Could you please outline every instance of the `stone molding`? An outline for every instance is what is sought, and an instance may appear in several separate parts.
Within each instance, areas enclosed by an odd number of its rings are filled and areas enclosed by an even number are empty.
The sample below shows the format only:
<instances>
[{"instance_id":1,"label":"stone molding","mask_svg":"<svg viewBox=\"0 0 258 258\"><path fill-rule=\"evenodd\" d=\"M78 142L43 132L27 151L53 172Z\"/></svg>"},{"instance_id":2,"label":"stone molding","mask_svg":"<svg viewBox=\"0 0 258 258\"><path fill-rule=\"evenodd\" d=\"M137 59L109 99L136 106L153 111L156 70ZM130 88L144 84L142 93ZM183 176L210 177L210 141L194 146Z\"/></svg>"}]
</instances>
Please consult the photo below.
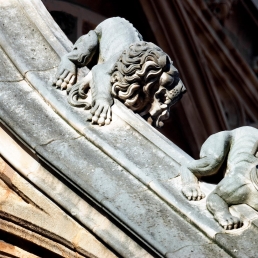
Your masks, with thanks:
<instances>
[{"instance_id":1,"label":"stone molding","mask_svg":"<svg viewBox=\"0 0 258 258\"><path fill-rule=\"evenodd\" d=\"M179 172L180 166L193 159L151 127L140 117L124 107L118 100L113 107L114 119L108 127L97 127L85 121L85 113L67 104L65 92L55 91L51 84L60 56L68 51L71 45L57 27L52 28L53 19L50 21L40 1L8 0L1 6L0 16L8 30L1 25L0 41L3 51L0 58L6 60L13 69L0 80L0 113L1 123L13 133L17 142L23 141L35 158L32 162L32 172L26 166L17 167L17 171L47 195L54 194L51 198L66 211L70 219L74 218L87 228L85 214L80 214L89 199L99 208L106 218L112 218L119 226L120 230L112 225L121 235L127 231L135 237L120 237L116 243L113 237L108 238L107 233L113 233L108 228L104 235L101 227L107 224L99 222L95 232L108 247L124 257L133 257L139 251L142 257L146 256L171 257L177 254L191 254L191 248L198 250L198 254L206 256L212 252L214 257L240 256L244 253L250 254L258 248L250 241L248 250L240 242L241 250L236 254L230 243L237 241L239 233L251 236L256 230L255 220L257 213L247 218L246 227L241 231L228 232L220 228L205 207L205 202L190 203L182 196ZM73 201L68 204L59 203L58 195L49 188L52 184L46 183L39 176L32 173L38 172L38 161L51 167L52 173L62 177L63 184L59 187L68 191L68 198L74 196L67 187L71 183L83 200L76 210L69 210L70 205L74 207ZM1 143L1 155L11 164L21 161L17 158L12 160L12 152L8 153ZM207 194L212 187L202 182L201 187ZM19 35L21 40L12 41L13 35ZM26 48L31 39L33 50ZM9 18L3 10L3 6L9 11ZM94 212L93 218L104 218ZM131 241L132 249L128 249L127 241ZM76 195L74 200L82 201ZM24 47L26 56L21 54ZM55 180L49 173L50 181ZM14 15L16 19L15 23L11 19ZM23 34L27 37L23 42ZM232 207L237 212L239 208ZM37 56L38 62L34 61Z\"/></svg>"}]
</instances>

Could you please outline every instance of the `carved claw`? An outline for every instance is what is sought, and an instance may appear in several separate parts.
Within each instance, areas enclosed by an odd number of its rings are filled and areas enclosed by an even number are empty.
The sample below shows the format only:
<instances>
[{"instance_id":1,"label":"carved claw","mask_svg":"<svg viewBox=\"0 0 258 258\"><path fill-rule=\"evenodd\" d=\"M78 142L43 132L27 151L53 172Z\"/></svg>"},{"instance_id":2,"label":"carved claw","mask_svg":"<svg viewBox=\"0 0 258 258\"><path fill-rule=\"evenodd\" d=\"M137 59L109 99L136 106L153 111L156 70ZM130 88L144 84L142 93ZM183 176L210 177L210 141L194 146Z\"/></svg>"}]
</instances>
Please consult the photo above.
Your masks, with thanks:
<instances>
[{"instance_id":1,"label":"carved claw","mask_svg":"<svg viewBox=\"0 0 258 258\"><path fill-rule=\"evenodd\" d=\"M55 78L53 82L53 86L56 86L56 88L60 88L62 90L69 90L74 84L76 80L76 74L77 70L75 64L69 60L65 55L64 57L62 57L60 64L57 70Z\"/></svg>"},{"instance_id":2,"label":"carved claw","mask_svg":"<svg viewBox=\"0 0 258 258\"><path fill-rule=\"evenodd\" d=\"M92 117L93 117L91 113L87 116L86 121L92 121Z\"/></svg>"},{"instance_id":3,"label":"carved claw","mask_svg":"<svg viewBox=\"0 0 258 258\"><path fill-rule=\"evenodd\" d=\"M199 185L192 184L190 185L184 186L182 189L182 191L186 198L190 201L198 201L204 198L205 198L205 194L200 190Z\"/></svg>"},{"instance_id":4,"label":"carved claw","mask_svg":"<svg viewBox=\"0 0 258 258\"><path fill-rule=\"evenodd\" d=\"M110 106L107 112L107 116L105 120L105 125L109 125L111 121L111 109Z\"/></svg>"},{"instance_id":5,"label":"carved claw","mask_svg":"<svg viewBox=\"0 0 258 258\"><path fill-rule=\"evenodd\" d=\"M56 88L61 88L61 90L67 90L69 91L71 89L75 82L75 75L72 73L66 70L59 76L61 77L58 77L56 82L53 83L53 85L56 85Z\"/></svg>"},{"instance_id":6,"label":"carved claw","mask_svg":"<svg viewBox=\"0 0 258 258\"><path fill-rule=\"evenodd\" d=\"M92 121L92 124L97 124L100 126L106 125L110 124L111 120L111 108L108 102L102 99L103 100L99 100L95 101L95 105L93 107L90 112L91 113L87 118L88 121Z\"/></svg>"},{"instance_id":7,"label":"carved claw","mask_svg":"<svg viewBox=\"0 0 258 258\"><path fill-rule=\"evenodd\" d=\"M234 216L233 216L229 213L230 214L216 215L214 216L215 218L222 227L226 230L231 230L236 229L242 227L243 224L241 220L238 218Z\"/></svg>"}]
</instances>

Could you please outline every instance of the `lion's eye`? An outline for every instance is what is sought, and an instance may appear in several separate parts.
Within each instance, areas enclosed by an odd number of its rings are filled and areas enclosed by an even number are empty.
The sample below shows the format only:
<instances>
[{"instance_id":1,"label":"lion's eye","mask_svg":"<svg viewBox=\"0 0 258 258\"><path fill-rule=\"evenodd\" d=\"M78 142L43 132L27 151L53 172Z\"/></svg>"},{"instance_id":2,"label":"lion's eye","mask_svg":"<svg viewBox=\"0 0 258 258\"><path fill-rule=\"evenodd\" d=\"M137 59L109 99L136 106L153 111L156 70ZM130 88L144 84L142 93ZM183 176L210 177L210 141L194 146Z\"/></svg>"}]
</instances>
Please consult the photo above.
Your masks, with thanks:
<instances>
[{"instance_id":1,"label":"lion's eye","mask_svg":"<svg viewBox=\"0 0 258 258\"><path fill-rule=\"evenodd\" d=\"M174 79L171 75L170 75L164 72L163 73L160 79L160 85L166 88L170 87L171 84L172 86Z\"/></svg>"},{"instance_id":2,"label":"lion's eye","mask_svg":"<svg viewBox=\"0 0 258 258\"><path fill-rule=\"evenodd\" d=\"M175 77L173 78L172 76L173 80L172 83L167 85L166 87L168 90L172 90L178 83L180 79L178 78L180 77Z\"/></svg>"},{"instance_id":3,"label":"lion's eye","mask_svg":"<svg viewBox=\"0 0 258 258\"><path fill-rule=\"evenodd\" d=\"M171 64L169 71L167 73L172 76L175 77L179 77L179 73L177 69L172 65Z\"/></svg>"}]
</instances>

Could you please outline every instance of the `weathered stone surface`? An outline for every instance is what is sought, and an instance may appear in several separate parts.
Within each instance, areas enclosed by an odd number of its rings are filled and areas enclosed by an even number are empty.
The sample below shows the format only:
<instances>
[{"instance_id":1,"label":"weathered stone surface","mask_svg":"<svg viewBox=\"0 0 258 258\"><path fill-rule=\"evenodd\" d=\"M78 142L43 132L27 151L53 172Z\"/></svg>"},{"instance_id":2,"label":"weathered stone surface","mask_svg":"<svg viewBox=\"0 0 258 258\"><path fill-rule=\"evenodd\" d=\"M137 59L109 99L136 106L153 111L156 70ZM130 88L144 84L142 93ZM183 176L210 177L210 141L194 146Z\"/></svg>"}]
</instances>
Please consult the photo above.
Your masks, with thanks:
<instances>
[{"instance_id":1,"label":"weathered stone surface","mask_svg":"<svg viewBox=\"0 0 258 258\"><path fill-rule=\"evenodd\" d=\"M0 26L1 32L0 37L0 41L2 48L4 48L7 54L14 57L12 61L13 61L18 69L24 74L29 70L46 70L51 68L55 66L59 63L59 57L48 43L35 25L31 21L23 10L23 8L17 0L10 0L1 2L0 15L1 22Z\"/></svg>"},{"instance_id":2,"label":"weathered stone surface","mask_svg":"<svg viewBox=\"0 0 258 258\"><path fill-rule=\"evenodd\" d=\"M146 178L145 184L147 184L154 179L161 181L165 181L178 175L179 170L178 163L175 159L178 158L180 163L187 159L187 155L168 145L169 149L171 149L175 152L172 155L166 148L166 151L160 149L161 145L158 149L149 139L136 129L124 121L120 118L116 116L116 113L113 114L113 122L107 127L97 127L85 121L86 117L89 112L82 109L80 110L72 107L68 109L66 101L66 94L62 91L59 95L51 85L51 75L55 71L48 71L44 72L29 72L26 76L28 79L37 89L43 96L47 102L51 103L53 107L67 122L73 126L90 141L97 146L101 147L107 155L112 156L117 160L115 161L135 174L139 171L139 180L142 177ZM153 158L153 152L155 152L155 158ZM150 132L150 137L154 137ZM146 149L150 150L154 151L146 151ZM133 163L135 167L131 167Z\"/></svg>"},{"instance_id":3,"label":"weathered stone surface","mask_svg":"<svg viewBox=\"0 0 258 258\"><path fill-rule=\"evenodd\" d=\"M177 214L167 205L160 201L158 197L157 197L149 191L139 193L132 191L132 193L120 193L113 199L108 199L101 202L106 206L110 208L115 205L117 214L121 214L128 223L129 227L133 221L136 225L135 230L139 235L143 236L164 255L168 252L172 252L180 248L190 245L194 243L197 244L201 242L210 243L204 235L189 224ZM126 206L123 204L126 203Z\"/></svg>"},{"instance_id":4,"label":"weathered stone surface","mask_svg":"<svg viewBox=\"0 0 258 258\"><path fill-rule=\"evenodd\" d=\"M207 241L204 236L191 226L186 224L184 220L174 213L171 213L171 209L160 202L158 198L145 188L143 189L139 189L140 183L131 185L129 180L128 183L120 177L122 186L120 188L122 192L113 192L114 189L120 189L114 184L116 181L113 177L113 185L109 186L112 189L101 189L103 196L106 192L111 191L111 196L101 201L106 207L114 210L114 206L116 206L116 214L121 216L123 218L124 222L131 226L133 220L138 224L139 229L137 233L144 235L150 234L153 239L149 239L150 244L153 240L153 245L157 241L161 244L167 246L172 253L180 247L187 246L196 241L196 245L200 242ZM21 185L19 180L13 180L13 184L19 185L19 190L25 190ZM179 243L175 241L170 242L170 239L177 239L180 235L181 242ZM31 179L31 172L27 169L29 178ZM71 209L71 214L75 215L76 211ZM141 194L141 198L139 200L136 196ZM95 177L101 181L101 176ZM105 175L103 179L108 184ZM83 209L78 209L78 212L82 212ZM161 204L157 207L157 202ZM98 184L96 189L100 188ZM129 194L127 188L130 188ZM145 220L141 220L144 216ZM42 183L37 185L42 186ZM1 144L3 147L3 140ZM35 164L33 167L37 167ZM123 172L119 171L117 172L121 173ZM50 211L50 208L46 209ZM144 232L144 227L146 232Z\"/></svg>"},{"instance_id":5,"label":"weathered stone surface","mask_svg":"<svg viewBox=\"0 0 258 258\"><path fill-rule=\"evenodd\" d=\"M67 37L60 28L55 22L53 18L45 7L45 6L41 1L35 0L29 0L31 1L23 0L19 0L22 7L23 5L23 10L27 17L32 21L43 36L49 43L56 53L61 56L71 50L73 45L68 39Z\"/></svg>"},{"instance_id":6,"label":"weathered stone surface","mask_svg":"<svg viewBox=\"0 0 258 258\"><path fill-rule=\"evenodd\" d=\"M111 160L102 152L92 144L82 137L70 139L71 130L66 123L61 122L61 126L58 120L52 119L50 124L42 119L37 121L30 129L31 135L37 135L40 139L32 138L30 142L37 141L44 143L39 145L34 144L34 149L43 157L54 165L60 171L65 171L64 176L76 183L78 187L91 196L97 201L105 206L112 214L117 216L123 223L131 228L146 241L150 243L159 251L164 254L168 251L172 251L177 248L171 249L171 243L172 239L186 231L192 232L192 240L196 239L196 235L200 234L200 238L198 241L210 242L191 226L181 219L168 207L164 208L165 203L158 198L135 178ZM28 114L31 108L32 114L40 116L47 112L55 117L55 113L46 110L40 106L45 104L38 99L38 101L33 101L34 105L29 109L28 104L26 114L22 112L18 115L14 112L15 120L22 121L24 125L29 124L30 118ZM27 88L28 95L24 90L25 84L20 87L16 85L15 90L22 92L23 98L21 102L14 101L10 104L15 109L16 104L29 103L31 93L31 89ZM57 129L61 129L67 127L67 132L65 129L64 139L60 139L60 134L57 140L49 141L43 140L45 135L49 135ZM181 228L186 227L183 232L178 227L179 233L170 221L177 218L180 222ZM189 245L188 238L180 242L182 246ZM21 127L16 129L17 132L25 130ZM144 216L146 218L145 223L140 219ZM148 227L154 222L152 230ZM151 204L151 209L145 209ZM154 210L159 211L158 216ZM166 224L167 228L163 228L164 224ZM14 113L10 112L8 117ZM8 90L8 86L4 89ZM67 133L69 137L66 137Z\"/></svg>"},{"instance_id":7,"label":"weathered stone surface","mask_svg":"<svg viewBox=\"0 0 258 258\"><path fill-rule=\"evenodd\" d=\"M124 159L129 161L134 164L137 164L137 167L146 178L150 178L150 180L166 181L167 180L178 176L179 166L174 160L161 150L156 147L152 142L133 128L120 118L116 118L114 123L112 123L107 127L103 127L99 128L95 126L90 125L83 131L86 135L89 131L93 134L98 136L99 140L100 139L112 148L118 153L123 155Z\"/></svg>"},{"instance_id":8,"label":"weathered stone surface","mask_svg":"<svg viewBox=\"0 0 258 258\"><path fill-rule=\"evenodd\" d=\"M164 257L169 258L190 258L194 257L203 258L211 258L216 257L227 258L232 257L222 249L221 249L216 245L212 243L208 244L200 245L190 245L179 249L174 252L169 253Z\"/></svg>"},{"instance_id":9,"label":"weathered stone surface","mask_svg":"<svg viewBox=\"0 0 258 258\"><path fill-rule=\"evenodd\" d=\"M181 239L180 244L185 245L189 244L197 238L198 232L179 217L147 188L122 168L112 161L108 159L94 146L88 143L85 149L85 139L79 137L79 139L68 141L56 141L49 144L42 149L42 147L36 147L36 151L43 154L47 160L55 160L58 158L63 162L55 163L60 171L69 171L66 176L74 182L84 191L108 209L111 213L116 215L125 224L131 228L160 251L164 254L169 250L173 249L171 240L179 234L184 234L184 232L191 232L192 238ZM200 235L200 239L198 239L196 243L200 241L208 241ZM178 242L174 244L178 247ZM78 159L80 162L75 163ZM143 216L146 219L142 220Z\"/></svg>"},{"instance_id":10,"label":"weathered stone surface","mask_svg":"<svg viewBox=\"0 0 258 258\"><path fill-rule=\"evenodd\" d=\"M108 218L104 216L60 181L44 168L40 164L40 163L23 150L3 129L0 129L0 153L7 161L11 163L14 168L31 182L44 192L47 196L64 209L73 217L80 221L87 229L93 232L107 244L124 257L149 257L148 253L143 249L122 231L113 224ZM37 217L34 218L37 222ZM29 191L30 188L25 191Z\"/></svg>"},{"instance_id":11,"label":"weathered stone surface","mask_svg":"<svg viewBox=\"0 0 258 258\"><path fill-rule=\"evenodd\" d=\"M0 72L1 70L0 77L0 81L8 82L13 81L19 81L23 79L23 78L19 72L18 73L17 69L4 52L2 48L0 46Z\"/></svg>"},{"instance_id":12,"label":"weathered stone surface","mask_svg":"<svg viewBox=\"0 0 258 258\"><path fill-rule=\"evenodd\" d=\"M24 80L20 82L14 82L10 83L4 82L0 82L0 97L2 105L0 112L1 116L6 124L16 132L24 141L29 143L33 149L36 145L43 145L58 139L72 139L80 137L80 135L68 127L65 122L60 121L64 126L53 126L58 124L59 118L50 107L47 106L39 96Z\"/></svg>"}]
</instances>

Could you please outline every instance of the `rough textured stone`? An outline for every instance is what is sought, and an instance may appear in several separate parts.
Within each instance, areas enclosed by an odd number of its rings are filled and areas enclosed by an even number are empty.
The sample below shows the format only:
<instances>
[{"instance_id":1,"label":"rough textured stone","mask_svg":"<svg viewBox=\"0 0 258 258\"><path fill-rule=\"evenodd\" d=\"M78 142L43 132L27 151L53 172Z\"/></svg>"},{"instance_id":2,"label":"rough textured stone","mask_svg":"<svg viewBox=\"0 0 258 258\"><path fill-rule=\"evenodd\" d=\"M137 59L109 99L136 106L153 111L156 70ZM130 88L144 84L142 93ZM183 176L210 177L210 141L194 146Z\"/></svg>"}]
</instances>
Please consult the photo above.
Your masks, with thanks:
<instances>
[{"instance_id":1,"label":"rough textured stone","mask_svg":"<svg viewBox=\"0 0 258 258\"><path fill-rule=\"evenodd\" d=\"M54 124L59 123L59 118L52 109L45 104L40 97L25 81L10 83L0 82L0 88L1 90L0 97L2 105L0 113L5 123L17 133L24 141L28 142L33 149L37 145L43 145L58 139L71 139L80 137L80 135L73 130L69 129L65 122L60 121L64 126L54 126Z\"/></svg>"},{"instance_id":2,"label":"rough textured stone","mask_svg":"<svg viewBox=\"0 0 258 258\"><path fill-rule=\"evenodd\" d=\"M17 69L4 52L2 48L0 46L0 70L1 72L0 77L0 81L7 82L14 81L18 81L23 80L23 78L19 72L18 73Z\"/></svg>"},{"instance_id":3,"label":"rough textured stone","mask_svg":"<svg viewBox=\"0 0 258 258\"><path fill-rule=\"evenodd\" d=\"M55 66L59 63L59 58L47 41L42 35L38 29L29 19L23 9L20 5L19 1L15 0L10 0L1 2L0 15L1 22L0 26L1 32L0 36L0 40L2 48L4 48L8 55L13 57L13 60L12 60L21 72L23 74L29 70L46 70L51 68Z\"/></svg>"},{"instance_id":4,"label":"rough textured stone","mask_svg":"<svg viewBox=\"0 0 258 258\"><path fill-rule=\"evenodd\" d=\"M73 181L81 189L103 205L113 214L117 216L123 223L131 228L143 238L163 254L170 250L173 237L183 233L178 227L179 233L170 221L178 217L169 207L160 212L165 204L135 178L123 169L92 144L82 137L75 139L64 138L63 140L59 139L44 144L36 145L34 148L40 155L53 164L59 171L63 171L63 175ZM46 125L46 121L38 120L34 127L30 126L30 133L33 135L40 131L40 135L44 136L46 132L55 132L54 128L60 128L60 124L54 120ZM199 233L190 225L181 219L180 223L182 223L181 228L186 227L186 231L192 232L192 240L196 239L196 234L200 235L199 241L208 241L203 235ZM27 113L15 119L22 119L27 125L26 119L30 119L28 115L29 110L27 107ZM182 246L188 244L189 237L181 241ZM34 105L31 109L33 113L38 112ZM161 221L167 225L167 229L163 228ZM152 201L151 210L146 209ZM145 223L140 220L143 216L146 218ZM149 227L154 222L153 228L150 232ZM23 103L30 103L23 98ZM11 102L14 107L16 102ZM44 113L43 108L39 111ZM16 87L17 91L22 89ZM65 122L62 126L66 127Z\"/></svg>"},{"instance_id":5,"label":"rough textured stone","mask_svg":"<svg viewBox=\"0 0 258 258\"><path fill-rule=\"evenodd\" d=\"M69 41L67 37L60 28L55 22L53 18L45 7L43 3L41 1L35 0L28 1L26 0L19 0L20 4L24 7L23 10L24 12L31 21L31 22L35 24L35 25L43 36L49 43L56 53L60 56L61 56L71 50L73 45L72 42Z\"/></svg>"},{"instance_id":6,"label":"rough textured stone","mask_svg":"<svg viewBox=\"0 0 258 258\"><path fill-rule=\"evenodd\" d=\"M220 249L217 245L210 243L211 244L197 245L190 245L179 249L174 252L169 253L164 257L169 258L191 258L195 257L202 258L212 258L216 257L227 258L232 257L222 249Z\"/></svg>"},{"instance_id":7,"label":"rough textured stone","mask_svg":"<svg viewBox=\"0 0 258 258\"><path fill-rule=\"evenodd\" d=\"M240 230L234 233L221 233L216 235L215 239L220 245L225 246L226 246L228 251L233 254L232 255L232 256L242 258L253 258L257 257L257 236L258 232L257 228L258 220L254 220L252 225L249 226L248 230Z\"/></svg>"},{"instance_id":8,"label":"rough textured stone","mask_svg":"<svg viewBox=\"0 0 258 258\"><path fill-rule=\"evenodd\" d=\"M0 133L0 154L8 161L26 178L44 192L51 199L52 199L64 209L73 217L80 221L85 227L95 234L124 257L149 257L148 253L117 227L109 220L65 185L39 164L37 160L36 160L27 153L5 132L1 128ZM27 195L34 196L34 188L28 183L28 187L17 179L17 174L16 176L16 181L12 173L8 173L8 177L12 178L13 182L17 184L16 187L21 193L25 193ZM78 248L85 247L89 252L91 247L97 249L93 252L96 253L98 249L96 245L90 245L90 238L82 238L89 243L84 245L75 244ZM0 167L3 171L6 166L4 162L0 163ZM38 216L34 216L34 221L39 220ZM76 237L77 241L81 241L83 239Z\"/></svg>"}]
</instances>

